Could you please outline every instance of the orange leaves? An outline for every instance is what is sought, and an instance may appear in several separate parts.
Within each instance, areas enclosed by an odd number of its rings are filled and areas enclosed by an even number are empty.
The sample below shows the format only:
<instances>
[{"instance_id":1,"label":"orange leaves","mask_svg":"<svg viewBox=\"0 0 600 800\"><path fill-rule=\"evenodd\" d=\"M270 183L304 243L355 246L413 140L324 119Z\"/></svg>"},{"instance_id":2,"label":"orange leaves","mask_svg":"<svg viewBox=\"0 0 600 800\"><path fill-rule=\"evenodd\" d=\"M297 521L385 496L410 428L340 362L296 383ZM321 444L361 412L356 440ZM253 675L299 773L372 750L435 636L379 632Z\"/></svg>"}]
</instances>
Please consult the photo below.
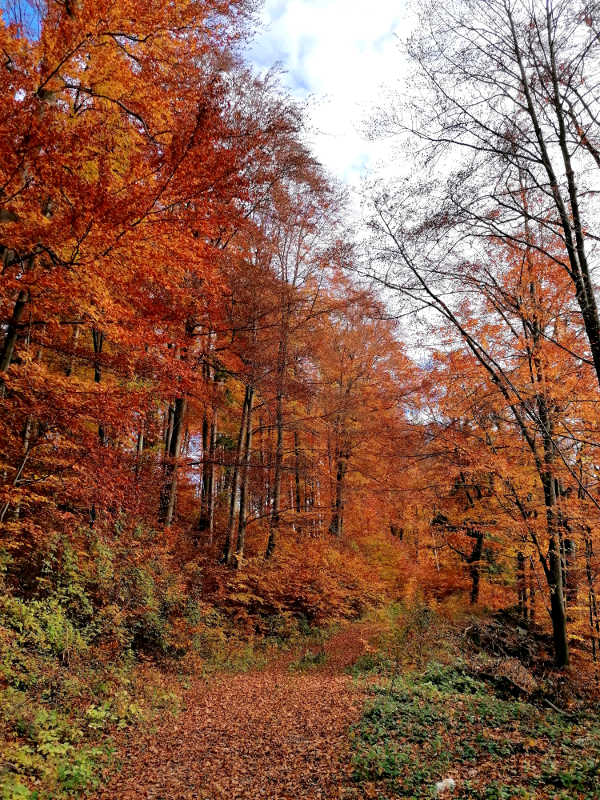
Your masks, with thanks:
<instances>
[{"instance_id":1,"label":"orange leaves","mask_svg":"<svg viewBox=\"0 0 600 800\"><path fill-rule=\"evenodd\" d=\"M251 800L262 796L277 800L330 800L342 796L350 781L346 771L348 725L357 719L363 696L342 670L363 651L360 640L364 632L356 625L325 644L326 657L323 666L304 673L287 669L292 654L262 671L253 670L242 675L219 675L206 684L194 683L186 698L186 710L179 714L176 725L170 720L161 726L157 734L147 730L129 744L124 766L112 784L98 798L135 798L159 794L166 798L193 797Z\"/></svg>"},{"instance_id":2,"label":"orange leaves","mask_svg":"<svg viewBox=\"0 0 600 800\"><path fill-rule=\"evenodd\" d=\"M206 340L220 324L231 280L223 266L223 244L246 223L250 163L260 167L267 182L281 166L263 143L294 134L294 126L271 124L269 109L286 105L258 88L249 74L227 75L237 62L231 44L243 31L246 2L206 1L105 3L101 0L84 0L69 4L49 4L39 19L40 35L27 41L16 28L0 27L10 68L3 71L8 108L0 120L4 148L0 148L0 175L4 189L5 238L0 244L4 264L0 316L10 320L19 292L28 298L17 336L3 420L8 483L17 475L24 429L34 417L38 435L21 478L54 503L57 523L61 518L59 505L76 511L87 524L91 512L113 518L124 511L154 522L156 491L147 492L145 508L139 490L156 481L159 467L159 409L182 389L203 404L211 394L197 374L207 354ZM134 457L131 443L139 441L145 457ZM100 337L101 347L92 346L91 332ZM230 115L230 103L239 105L237 115Z\"/></svg>"}]
</instances>

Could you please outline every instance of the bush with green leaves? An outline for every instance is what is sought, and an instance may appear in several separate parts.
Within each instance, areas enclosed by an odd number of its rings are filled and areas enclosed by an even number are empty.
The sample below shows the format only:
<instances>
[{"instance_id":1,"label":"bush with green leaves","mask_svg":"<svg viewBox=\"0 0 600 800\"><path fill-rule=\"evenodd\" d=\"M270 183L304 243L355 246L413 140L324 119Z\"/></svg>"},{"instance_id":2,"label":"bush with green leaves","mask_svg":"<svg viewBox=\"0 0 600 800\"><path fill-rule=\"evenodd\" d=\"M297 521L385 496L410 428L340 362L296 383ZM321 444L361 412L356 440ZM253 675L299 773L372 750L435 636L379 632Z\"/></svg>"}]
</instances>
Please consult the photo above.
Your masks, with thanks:
<instances>
[{"instance_id":1,"label":"bush with green leaves","mask_svg":"<svg viewBox=\"0 0 600 800\"><path fill-rule=\"evenodd\" d=\"M134 648L176 655L179 644L170 618L176 613L181 616L182 596L178 580L151 558L139 563L125 557L118 545L109 546L96 533L87 532L87 548L78 554L67 544L51 539L40 562L36 581L28 580L26 593L16 583L20 567L5 552L0 559L0 698L0 800L46 800L81 796L97 784L101 770L111 759L110 732L148 719L152 707L177 709L179 702L175 696L146 687L143 694L133 685Z\"/></svg>"},{"instance_id":2,"label":"bush with green leaves","mask_svg":"<svg viewBox=\"0 0 600 800\"><path fill-rule=\"evenodd\" d=\"M380 686L372 689L373 697L353 731L353 766L356 783L376 783L379 798L431 798L436 781L451 776L457 780L457 796L483 800L507 798L597 800L600 781L600 725L594 713L584 711L576 718L547 708L543 710L530 703L497 696L493 685L470 673L466 664L460 661L450 665L431 663L421 672L397 677L393 686Z\"/></svg>"}]
</instances>

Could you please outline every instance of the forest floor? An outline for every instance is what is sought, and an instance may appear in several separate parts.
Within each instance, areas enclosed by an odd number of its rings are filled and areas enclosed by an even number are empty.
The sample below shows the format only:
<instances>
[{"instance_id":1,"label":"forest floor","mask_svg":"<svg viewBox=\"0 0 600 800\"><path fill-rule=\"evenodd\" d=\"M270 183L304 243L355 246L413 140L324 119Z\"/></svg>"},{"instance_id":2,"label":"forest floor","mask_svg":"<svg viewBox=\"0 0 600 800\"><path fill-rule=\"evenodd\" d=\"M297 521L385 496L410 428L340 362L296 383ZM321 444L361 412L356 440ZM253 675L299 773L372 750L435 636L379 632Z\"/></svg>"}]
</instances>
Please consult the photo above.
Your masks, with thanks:
<instances>
[{"instance_id":1,"label":"forest floor","mask_svg":"<svg viewBox=\"0 0 600 800\"><path fill-rule=\"evenodd\" d=\"M352 623L325 641L277 656L264 667L236 674L219 673L193 682L187 690L181 711L144 730L128 729L117 744L120 766L94 800L346 800L448 797L475 800L598 800L600 796L600 724L590 707L572 705L568 711L547 705L528 683L538 682L515 658L493 663L484 652L474 657L465 650L464 629L436 629L435 659L431 657L424 628L411 642L414 626L390 630L372 621ZM456 781L454 788L436 795L436 783L451 776ZM418 662L402 667L398 656L410 649ZM489 673L491 666L512 665L509 677Z\"/></svg>"},{"instance_id":2,"label":"forest floor","mask_svg":"<svg viewBox=\"0 0 600 800\"><path fill-rule=\"evenodd\" d=\"M346 627L321 644L279 656L266 667L237 674L219 674L195 681L185 694L182 711L145 730L130 730L118 744L120 767L97 796L97 800L242 800L321 800L356 796L351 777L349 727L359 720L365 701L366 687L352 678L347 670L370 649L369 641L377 633L372 624L359 622Z\"/></svg>"}]
</instances>

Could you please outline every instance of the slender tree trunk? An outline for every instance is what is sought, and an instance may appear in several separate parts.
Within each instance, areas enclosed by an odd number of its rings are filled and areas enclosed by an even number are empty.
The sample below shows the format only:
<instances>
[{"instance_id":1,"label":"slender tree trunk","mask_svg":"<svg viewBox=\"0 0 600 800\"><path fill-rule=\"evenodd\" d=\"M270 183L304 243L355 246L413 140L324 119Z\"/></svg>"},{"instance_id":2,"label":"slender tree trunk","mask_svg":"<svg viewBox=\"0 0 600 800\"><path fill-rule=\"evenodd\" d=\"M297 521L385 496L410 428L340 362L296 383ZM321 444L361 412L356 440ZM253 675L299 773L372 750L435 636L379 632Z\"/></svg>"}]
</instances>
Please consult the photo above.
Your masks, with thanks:
<instances>
[{"instance_id":1,"label":"slender tree trunk","mask_svg":"<svg viewBox=\"0 0 600 800\"><path fill-rule=\"evenodd\" d=\"M19 325L29 298L28 290L20 290L16 300L8 326L0 356L0 372L5 372L8 368L12 360L19 329Z\"/></svg>"},{"instance_id":2,"label":"slender tree trunk","mask_svg":"<svg viewBox=\"0 0 600 800\"><path fill-rule=\"evenodd\" d=\"M102 368L100 360L100 357L102 353L104 341L104 334L96 328L92 326L92 336L94 351L94 383L100 383L102 378ZM101 444L104 445L106 437L103 423L99 421L98 428L98 434Z\"/></svg>"},{"instance_id":3,"label":"slender tree trunk","mask_svg":"<svg viewBox=\"0 0 600 800\"><path fill-rule=\"evenodd\" d=\"M65 370L65 375L69 378L71 376L74 368L75 360L75 355L74 351L77 346L80 334L80 324L75 324L73 328L72 344L73 350L69 357Z\"/></svg>"},{"instance_id":4,"label":"slender tree trunk","mask_svg":"<svg viewBox=\"0 0 600 800\"><path fill-rule=\"evenodd\" d=\"M543 487L545 504L549 546L546 576L550 593L550 610L553 632L553 640L556 665L561 668L569 665L569 651L567 629L567 623L563 583L563 570L561 560L560 538L558 528L559 519L557 515L555 485L552 468L554 455L550 421L545 409L545 402L538 404L538 410L542 423L542 435L544 450L544 463L541 469L541 479Z\"/></svg>"},{"instance_id":5,"label":"slender tree trunk","mask_svg":"<svg viewBox=\"0 0 600 800\"><path fill-rule=\"evenodd\" d=\"M302 510L301 495L300 468L300 458L299 435L296 429L294 433L295 468L295 508L297 513L300 514Z\"/></svg>"},{"instance_id":6,"label":"slender tree trunk","mask_svg":"<svg viewBox=\"0 0 600 800\"><path fill-rule=\"evenodd\" d=\"M236 568L239 569L242 564L244 554L247 516L247 504L249 477L249 469L252 447L252 413L254 394L254 390L251 386L247 388L246 397L246 425L244 441L244 449L241 470L240 499L239 502L239 518L238 535L236 551Z\"/></svg>"},{"instance_id":7,"label":"slender tree trunk","mask_svg":"<svg viewBox=\"0 0 600 800\"><path fill-rule=\"evenodd\" d=\"M200 513L198 529L203 531L208 526L207 522L208 492L208 457L210 449L210 442L209 438L210 430L208 416L205 408L202 423L202 465L201 486Z\"/></svg>"},{"instance_id":8,"label":"slender tree trunk","mask_svg":"<svg viewBox=\"0 0 600 800\"><path fill-rule=\"evenodd\" d=\"M533 557L530 556L529 563L529 619L532 624L535 620L536 613L536 589L535 582L536 578Z\"/></svg>"},{"instance_id":9,"label":"slender tree trunk","mask_svg":"<svg viewBox=\"0 0 600 800\"><path fill-rule=\"evenodd\" d=\"M303 512L308 513L310 509L310 500L311 484L306 470L305 469L304 484L304 501Z\"/></svg>"},{"instance_id":10,"label":"slender tree trunk","mask_svg":"<svg viewBox=\"0 0 600 800\"><path fill-rule=\"evenodd\" d=\"M563 573L564 591L567 608L573 608L577 605L578 593L578 586L576 568L576 547L574 539L570 537L563 537L562 543L563 557Z\"/></svg>"},{"instance_id":11,"label":"slender tree trunk","mask_svg":"<svg viewBox=\"0 0 600 800\"><path fill-rule=\"evenodd\" d=\"M272 478L272 465L274 460L273 453L272 431L269 425L266 441L266 452L265 456L267 465L265 473L265 480L266 484L265 489L265 506L264 504L265 514L271 508L272 494L272 487L273 483Z\"/></svg>"},{"instance_id":12,"label":"slender tree trunk","mask_svg":"<svg viewBox=\"0 0 600 800\"><path fill-rule=\"evenodd\" d=\"M163 435L163 449L165 460L164 464L166 464L166 459L170 450L172 430L173 412L173 406L170 401L164 414Z\"/></svg>"},{"instance_id":13,"label":"slender tree trunk","mask_svg":"<svg viewBox=\"0 0 600 800\"><path fill-rule=\"evenodd\" d=\"M268 474L265 468L265 455L264 440L263 417L259 415L258 426L259 435L258 450L258 461L260 469L260 491L258 497L258 513L262 515L266 506L265 501L265 488L268 481Z\"/></svg>"},{"instance_id":14,"label":"slender tree trunk","mask_svg":"<svg viewBox=\"0 0 600 800\"><path fill-rule=\"evenodd\" d=\"M475 542L469 560L469 568L472 584L470 596L470 605L476 605L479 601L481 562L484 536L482 532L478 531L474 534Z\"/></svg>"},{"instance_id":15,"label":"slender tree trunk","mask_svg":"<svg viewBox=\"0 0 600 800\"><path fill-rule=\"evenodd\" d=\"M540 354L539 345L541 330L537 313L539 302L537 295L537 283L533 268L528 257L527 262L530 281L530 293L535 311L531 321L533 348L530 353L531 380L536 392L535 397L543 446L543 463L536 454L536 464L543 488L546 514L549 547L548 554L548 565L545 572L550 592L550 602L555 660L556 665L561 668L569 665L569 652L560 540L560 510L557 506L557 497L554 467L553 421L550 414L546 394L545 365Z\"/></svg>"},{"instance_id":16,"label":"slender tree trunk","mask_svg":"<svg viewBox=\"0 0 600 800\"><path fill-rule=\"evenodd\" d=\"M600 656L600 618L592 568L593 548L592 539L589 532L586 532L585 541L586 569L586 574L588 585L588 604L590 635L591 639L593 660L596 665L596 680L598 680L598 663Z\"/></svg>"},{"instance_id":17,"label":"slender tree trunk","mask_svg":"<svg viewBox=\"0 0 600 800\"><path fill-rule=\"evenodd\" d=\"M554 489L554 483L550 473L546 473L543 478L549 540L548 562L549 566L548 580L550 592L551 612L555 658L557 667L563 667L569 665L569 652L567 630L567 623L562 580L563 574L560 553L560 543L556 525Z\"/></svg>"},{"instance_id":18,"label":"slender tree trunk","mask_svg":"<svg viewBox=\"0 0 600 800\"><path fill-rule=\"evenodd\" d=\"M135 472L136 476L139 476L142 467L142 463L145 444L144 427L145 427L144 420L141 420L136 445L136 455Z\"/></svg>"},{"instance_id":19,"label":"slender tree trunk","mask_svg":"<svg viewBox=\"0 0 600 800\"><path fill-rule=\"evenodd\" d=\"M214 533L215 521L216 489L216 457L218 426L218 410L215 404L213 411L210 430L210 442L209 459L207 511L209 539L209 544L212 545Z\"/></svg>"},{"instance_id":20,"label":"slender tree trunk","mask_svg":"<svg viewBox=\"0 0 600 800\"><path fill-rule=\"evenodd\" d=\"M327 434L327 460L328 470L327 470L329 489L329 495L331 507L333 509L335 502L335 481L333 475L333 449L330 432L328 427ZM338 427L338 423L336 420L336 428Z\"/></svg>"},{"instance_id":21,"label":"slender tree trunk","mask_svg":"<svg viewBox=\"0 0 600 800\"><path fill-rule=\"evenodd\" d=\"M246 387L235 454L234 461L232 467L228 524L222 559L226 564L231 564L233 559L233 552L235 537L236 522L238 515L238 499L240 462L247 425L248 413L248 407L249 387Z\"/></svg>"},{"instance_id":22,"label":"slender tree trunk","mask_svg":"<svg viewBox=\"0 0 600 800\"><path fill-rule=\"evenodd\" d=\"M528 603L526 583L525 564L525 558L522 552L520 550L517 554L517 580L518 604L519 614L522 616L524 620L528 620Z\"/></svg>"},{"instance_id":23,"label":"slender tree trunk","mask_svg":"<svg viewBox=\"0 0 600 800\"><path fill-rule=\"evenodd\" d=\"M101 382L102 374L102 369L100 361L100 357L102 353L104 340L104 335L101 331L94 327L91 329L94 351L94 380L97 384Z\"/></svg>"},{"instance_id":24,"label":"slender tree trunk","mask_svg":"<svg viewBox=\"0 0 600 800\"><path fill-rule=\"evenodd\" d=\"M555 657L557 667L569 666L569 652L566 614L563 583L563 571L561 561L560 542L556 504L555 482L552 469L554 454L551 425L543 397L538 407L543 429L542 434L544 450L544 465L541 477L543 486L549 540L548 567L547 577L550 593L551 618L552 622Z\"/></svg>"},{"instance_id":25,"label":"slender tree trunk","mask_svg":"<svg viewBox=\"0 0 600 800\"><path fill-rule=\"evenodd\" d=\"M347 468L347 453L341 452L338 456L337 461L336 480L334 489L335 493L332 511L332 516L329 528L330 533L340 539L343 534L344 511L345 501L345 479Z\"/></svg>"},{"instance_id":26,"label":"slender tree trunk","mask_svg":"<svg viewBox=\"0 0 600 800\"><path fill-rule=\"evenodd\" d=\"M172 524L174 516L177 494L177 461L181 453L185 424L185 416L187 408L187 402L185 397L178 397L175 401L173 408L172 429L170 439L170 445L166 464L165 479L161 492L159 521L167 526Z\"/></svg>"},{"instance_id":27,"label":"slender tree trunk","mask_svg":"<svg viewBox=\"0 0 600 800\"><path fill-rule=\"evenodd\" d=\"M268 540L265 555L267 559L271 557L275 548L278 536L280 521L281 484L283 460L283 397L281 389L277 395L276 404L276 446L275 455L274 476L272 492L272 509Z\"/></svg>"},{"instance_id":28,"label":"slender tree trunk","mask_svg":"<svg viewBox=\"0 0 600 800\"><path fill-rule=\"evenodd\" d=\"M313 496L317 509L317 514L315 520L315 536L319 536L322 532L324 528L324 515L322 510L323 496L321 488L321 483L318 477L315 476L314 483L314 492Z\"/></svg>"},{"instance_id":29,"label":"slender tree trunk","mask_svg":"<svg viewBox=\"0 0 600 800\"><path fill-rule=\"evenodd\" d=\"M560 558L557 552L557 540L552 539L550 549L549 560L553 584L551 588L551 614L556 665L560 667L569 666L569 650L567 632L567 623L562 586Z\"/></svg>"},{"instance_id":30,"label":"slender tree trunk","mask_svg":"<svg viewBox=\"0 0 600 800\"><path fill-rule=\"evenodd\" d=\"M288 502L288 506L291 511L294 511L295 507L294 493L293 482L293 476L289 474L288 487L288 495L289 499ZM296 520L294 517L292 520L292 529L294 533L297 531Z\"/></svg>"}]
</instances>

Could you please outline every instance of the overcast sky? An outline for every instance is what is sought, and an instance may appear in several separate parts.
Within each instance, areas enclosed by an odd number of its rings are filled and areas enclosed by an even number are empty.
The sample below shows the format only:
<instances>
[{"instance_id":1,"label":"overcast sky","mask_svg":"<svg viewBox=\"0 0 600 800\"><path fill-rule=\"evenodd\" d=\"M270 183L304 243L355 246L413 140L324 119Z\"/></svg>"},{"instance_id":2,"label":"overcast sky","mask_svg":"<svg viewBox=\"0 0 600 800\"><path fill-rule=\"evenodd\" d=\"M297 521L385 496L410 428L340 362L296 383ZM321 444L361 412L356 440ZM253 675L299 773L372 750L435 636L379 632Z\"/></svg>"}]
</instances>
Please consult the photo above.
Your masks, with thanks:
<instances>
[{"instance_id":1,"label":"overcast sky","mask_svg":"<svg viewBox=\"0 0 600 800\"><path fill-rule=\"evenodd\" d=\"M390 85L402 73L403 63L397 39L404 39L410 31L410 22L405 0L280 0L266 0L262 15L265 27L253 43L251 58L263 70L279 62L286 72L283 80L296 97L310 100L310 122L315 131L312 141L316 156L337 177L352 185L357 185L366 169L374 166L381 153L381 147L367 141L360 129L379 96L383 85Z\"/></svg>"}]
</instances>

